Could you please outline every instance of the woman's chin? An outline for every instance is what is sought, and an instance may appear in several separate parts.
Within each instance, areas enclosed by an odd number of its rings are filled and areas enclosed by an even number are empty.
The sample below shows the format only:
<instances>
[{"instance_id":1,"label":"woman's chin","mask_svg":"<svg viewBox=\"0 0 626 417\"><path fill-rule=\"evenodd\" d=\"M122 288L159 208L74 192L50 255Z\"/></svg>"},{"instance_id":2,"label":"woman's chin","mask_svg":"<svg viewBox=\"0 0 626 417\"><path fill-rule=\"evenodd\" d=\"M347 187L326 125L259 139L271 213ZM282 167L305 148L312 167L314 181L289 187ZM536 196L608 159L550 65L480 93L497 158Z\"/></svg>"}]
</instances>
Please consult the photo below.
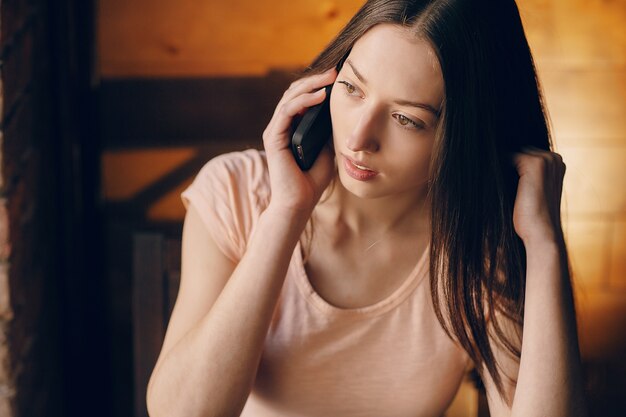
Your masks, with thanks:
<instances>
[{"instance_id":1,"label":"woman's chin","mask_svg":"<svg viewBox=\"0 0 626 417\"><path fill-rule=\"evenodd\" d=\"M361 181L353 178L344 173L339 172L339 181L343 189L360 198L369 199L379 197L379 191L374 182L375 181Z\"/></svg>"}]
</instances>

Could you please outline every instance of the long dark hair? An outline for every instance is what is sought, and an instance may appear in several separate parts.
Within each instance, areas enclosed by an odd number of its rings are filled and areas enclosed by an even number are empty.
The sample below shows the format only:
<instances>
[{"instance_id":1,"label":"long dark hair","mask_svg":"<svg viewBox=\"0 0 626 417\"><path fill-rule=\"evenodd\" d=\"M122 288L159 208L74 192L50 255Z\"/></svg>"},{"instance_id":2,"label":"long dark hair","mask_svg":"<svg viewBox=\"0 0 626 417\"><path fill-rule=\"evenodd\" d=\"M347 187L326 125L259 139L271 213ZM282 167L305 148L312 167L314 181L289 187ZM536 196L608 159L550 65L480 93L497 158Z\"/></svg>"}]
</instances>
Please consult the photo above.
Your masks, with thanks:
<instances>
[{"instance_id":1,"label":"long dark hair","mask_svg":"<svg viewBox=\"0 0 626 417\"><path fill-rule=\"evenodd\" d=\"M430 283L435 313L445 332L467 351L483 381L485 368L491 376L502 398L511 406L512 400L506 393L488 335L493 335L519 362L526 270L524 245L514 230L512 217L518 178L509 156L527 146L552 151L552 143L548 121L534 64L516 4L513 0L371 0L366 2L349 22L301 75L309 75L322 72L336 65L368 29L379 23L399 24L429 43L437 55L444 78L444 100L431 163L431 179L429 191L432 203L431 210ZM513 338L498 317L513 323L517 334Z\"/></svg>"}]
</instances>

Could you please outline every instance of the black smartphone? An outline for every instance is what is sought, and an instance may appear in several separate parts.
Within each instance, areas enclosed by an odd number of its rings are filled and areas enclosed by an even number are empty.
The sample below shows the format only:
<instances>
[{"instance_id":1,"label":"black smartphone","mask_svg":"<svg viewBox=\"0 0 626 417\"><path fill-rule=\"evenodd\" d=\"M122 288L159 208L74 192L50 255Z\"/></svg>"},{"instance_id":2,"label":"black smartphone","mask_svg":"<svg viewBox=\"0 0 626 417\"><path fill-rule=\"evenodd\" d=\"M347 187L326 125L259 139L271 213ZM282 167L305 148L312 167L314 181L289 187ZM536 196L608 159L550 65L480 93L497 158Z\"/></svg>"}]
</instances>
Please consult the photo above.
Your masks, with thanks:
<instances>
[{"instance_id":1,"label":"black smartphone","mask_svg":"<svg viewBox=\"0 0 626 417\"><path fill-rule=\"evenodd\" d=\"M302 171L306 171L310 169L323 147L330 138L332 133L332 126L330 114L330 97L333 84L325 87L326 91L326 95L323 102L309 108L299 120L294 123L296 126L293 131L291 143L292 151L297 162ZM347 55L347 52L337 65L337 73L340 70Z\"/></svg>"},{"instance_id":2,"label":"black smartphone","mask_svg":"<svg viewBox=\"0 0 626 417\"><path fill-rule=\"evenodd\" d=\"M332 85L325 86L326 92L326 96L323 102L309 108L298 123L292 136L291 147L298 164L303 171L309 170L318 156L324 146L329 139L332 133L332 126L330 116L330 94L332 89Z\"/></svg>"}]
</instances>

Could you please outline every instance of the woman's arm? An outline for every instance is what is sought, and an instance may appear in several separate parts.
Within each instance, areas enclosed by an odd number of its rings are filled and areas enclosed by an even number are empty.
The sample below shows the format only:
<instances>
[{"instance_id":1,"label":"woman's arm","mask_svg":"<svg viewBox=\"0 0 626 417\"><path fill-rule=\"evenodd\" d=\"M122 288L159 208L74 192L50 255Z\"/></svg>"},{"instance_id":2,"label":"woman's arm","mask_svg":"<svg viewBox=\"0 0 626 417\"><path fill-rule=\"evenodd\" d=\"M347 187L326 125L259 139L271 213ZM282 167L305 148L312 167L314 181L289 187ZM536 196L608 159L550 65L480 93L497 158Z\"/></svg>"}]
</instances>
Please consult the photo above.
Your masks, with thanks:
<instances>
[{"instance_id":1,"label":"woman's arm","mask_svg":"<svg viewBox=\"0 0 626 417\"><path fill-rule=\"evenodd\" d=\"M562 183L566 168L559 154L535 149L528 149L512 158L520 176L513 216L515 230L524 243L527 259L524 317L521 345L521 359L519 365L492 337L491 341L496 358L507 376L518 379L516 384L508 384L504 378L505 389L514 397L511 409L502 401L488 373L484 369L486 392L492 417L514 416L519 417L547 416L554 417L584 417L588 415L586 404L576 325L576 321L567 252L561 225L560 207ZM515 334L513 324L503 320L510 336Z\"/></svg>"},{"instance_id":2,"label":"woman's arm","mask_svg":"<svg viewBox=\"0 0 626 417\"><path fill-rule=\"evenodd\" d=\"M236 416L240 414L245 404L255 378L265 339L284 280L290 259L306 219L293 216L286 212L268 208L261 216L244 255L208 313L175 344L161 357L151 377L147 397L148 410L152 417L199 416ZM185 292L189 295L176 301L184 308L197 308L184 303L197 303L198 294L192 294L202 287ZM203 256L213 259L217 256L222 256L216 245L203 245ZM197 279L206 280L211 279L209 270ZM191 280L196 277L187 276L181 279Z\"/></svg>"},{"instance_id":3,"label":"woman's arm","mask_svg":"<svg viewBox=\"0 0 626 417\"><path fill-rule=\"evenodd\" d=\"M169 326L176 326L177 344L168 335L148 387L147 401L151 417L164 416L238 416L242 411L255 379L265 340L293 251L310 215L332 177L334 164L330 147L324 149L317 158L312 168L304 173L298 166L290 148L290 127L295 115L304 113L307 108L322 102L325 96L324 86L334 81L336 74L335 68L324 73L313 75L294 81L279 102L272 118L262 135L266 154L271 192L271 201L258 220L243 256L234 270L209 236L192 240L195 253L202 252L196 261L204 263L192 273L181 271L181 289ZM218 283L213 285L211 294L195 294L207 287L206 281L227 282L216 297ZM217 262L218 268L213 269L206 266ZM197 235L199 230L192 230L190 234ZM183 249L187 245L183 235ZM191 287L183 282L194 282Z\"/></svg>"},{"instance_id":4,"label":"woman's arm","mask_svg":"<svg viewBox=\"0 0 626 417\"><path fill-rule=\"evenodd\" d=\"M524 242L527 254L527 268L525 310L522 348L517 385L511 415L528 417L535 416L574 417L587 415L576 325L576 320L565 244L562 238L547 238Z\"/></svg>"}]
</instances>

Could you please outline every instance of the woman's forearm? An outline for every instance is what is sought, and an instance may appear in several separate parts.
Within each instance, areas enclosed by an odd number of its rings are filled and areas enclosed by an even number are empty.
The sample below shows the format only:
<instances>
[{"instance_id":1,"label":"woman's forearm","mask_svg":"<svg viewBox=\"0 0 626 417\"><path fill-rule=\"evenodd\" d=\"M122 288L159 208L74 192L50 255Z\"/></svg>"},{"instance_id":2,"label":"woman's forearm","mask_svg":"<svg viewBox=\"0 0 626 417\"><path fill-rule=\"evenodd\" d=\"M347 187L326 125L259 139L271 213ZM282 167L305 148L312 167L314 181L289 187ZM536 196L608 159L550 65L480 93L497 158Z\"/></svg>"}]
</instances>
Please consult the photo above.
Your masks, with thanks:
<instances>
[{"instance_id":1,"label":"woman's forearm","mask_svg":"<svg viewBox=\"0 0 626 417\"><path fill-rule=\"evenodd\" d=\"M527 273L523 337L520 366L511 415L520 417L537 416L570 417L587 416L586 405L576 326L576 319L565 244L562 238L525 242L527 257Z\"/></svg>"},{"instance_id":2,"label":"woman's forearm","mask_svg":"<svg viewBox=\"0 0 626 417\"><path fill-rule=\"evenodd\" d=\"M174 346L154 373L149 392L149 409L152 417L199 416L238 416L245 404L255 378L266 336L284 280L293 251L306 222L306 216L296 216L268 208L261 216L244 255L208 314Z\"/></svg>"}]
</instances>

